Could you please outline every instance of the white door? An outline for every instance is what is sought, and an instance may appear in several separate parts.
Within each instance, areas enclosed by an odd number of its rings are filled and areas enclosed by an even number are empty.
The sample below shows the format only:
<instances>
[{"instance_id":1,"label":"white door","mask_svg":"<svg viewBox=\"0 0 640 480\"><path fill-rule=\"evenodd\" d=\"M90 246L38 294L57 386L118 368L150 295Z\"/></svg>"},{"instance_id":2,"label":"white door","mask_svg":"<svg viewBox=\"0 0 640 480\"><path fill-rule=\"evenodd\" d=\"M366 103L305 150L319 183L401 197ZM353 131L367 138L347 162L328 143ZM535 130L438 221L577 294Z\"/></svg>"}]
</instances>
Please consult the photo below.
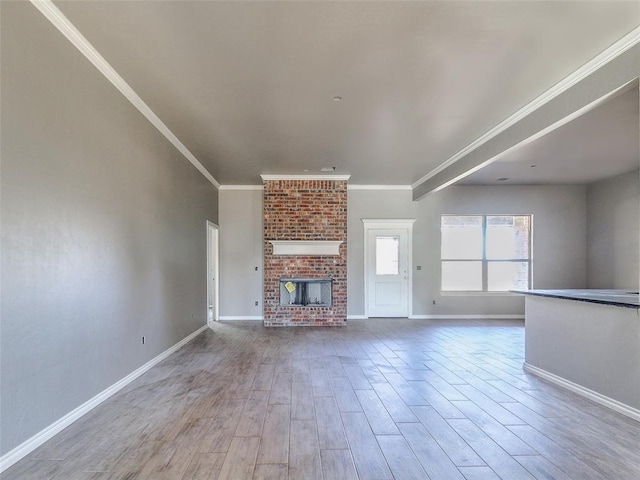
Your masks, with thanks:
<instances>
[{"instance_id":1,"label":"white door","mask_svg":"<svg viewBox=\"0 0 640 480\"><path fill-rule=\"evenodd\" d=\"M209 323L218 320L218 226L207 220L207 322Z\"/></svg>"},{"instance_id":2,"label":"white door","mask_svg":"<svg viewBox=\"0 0 640 480\"><path fill-rule=\"evenodd\" d=\"M368 255L367 263L368 313L368 317L409 317L410 270L408 250L409 244L409 230L405 229L368 229L367 247Z\"/></svg>"}]
</instances>

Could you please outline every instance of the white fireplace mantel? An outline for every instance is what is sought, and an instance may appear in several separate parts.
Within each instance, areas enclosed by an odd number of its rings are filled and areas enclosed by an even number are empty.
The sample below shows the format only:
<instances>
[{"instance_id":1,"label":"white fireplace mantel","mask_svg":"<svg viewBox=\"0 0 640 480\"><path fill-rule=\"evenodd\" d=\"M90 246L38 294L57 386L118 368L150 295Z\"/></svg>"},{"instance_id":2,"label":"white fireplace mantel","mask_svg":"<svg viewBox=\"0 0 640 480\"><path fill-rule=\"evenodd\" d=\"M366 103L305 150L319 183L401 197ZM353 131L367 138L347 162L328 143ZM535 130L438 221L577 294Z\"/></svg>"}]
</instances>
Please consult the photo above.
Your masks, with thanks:
<instances>
[{"instance_id":1,"label":"white fireplace mantel","mask_svg":"<svg viewBox=\"0 0 640 480\"><path fill-rule=\"evenodd\" d=\"M344 242L340 241L283 241L271 240L270 242L273 246L273 255L307 255L316 256L339 255L339 247Z\"/></svg>"}]
</instances>

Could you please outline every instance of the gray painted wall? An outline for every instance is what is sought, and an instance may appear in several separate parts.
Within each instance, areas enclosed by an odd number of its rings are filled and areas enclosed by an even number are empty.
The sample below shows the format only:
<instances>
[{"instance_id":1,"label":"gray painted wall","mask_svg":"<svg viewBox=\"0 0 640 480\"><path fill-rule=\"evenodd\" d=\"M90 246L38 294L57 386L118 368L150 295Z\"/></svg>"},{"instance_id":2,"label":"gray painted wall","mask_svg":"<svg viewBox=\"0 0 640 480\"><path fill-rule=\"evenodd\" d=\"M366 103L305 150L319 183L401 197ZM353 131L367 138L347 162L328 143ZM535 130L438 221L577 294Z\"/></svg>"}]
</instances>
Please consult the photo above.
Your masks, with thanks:
<instances>
[{"instance_id":1,"label":"gray painted wall","mask_svg":"<svg viewBox=\"0 0 640 480\"><path fill-rule=\"evenodd\" d=\"M364 292L364 226L362 219L418 218L420 203L412 201L412 192L408 190L353 190L348 190L348 246L347 263L348 315L364 315L365 310L364 303L365 299ZM414 264L417 247L423 235L425 224L416 222L413 226L413 242ZM416 291L415 286L416 277L414 272L414 296Z\"/></svg>"},{"instance_id":2,"label":"gray painted wall","mask_svg":"<svg viewBox=\"0 0 640 480\"><path fill-rule=\"evenodd\" d=\"M206 220L217 221L217 190L53 28L35 8L26 2L1 2L2 109L1 168L2 261L1 298L1 369L0 454L4 454L206 324Z\"/></svg>"},{"instance_id":3,"label":"gray painted wall","mask_svg":"<svg viewBox=\"0 0 640 480\"><path fill-rule=\"evenodd\" d=\"M259 190L221 190L219 195L220 209L220 312L220 317L262 317L263 282L263 192ZM258 306L254 305L258 300Z\"/></svg>"},{"instance_id":4,"label":"gray painted wall","mask_svg":"<svg viewBox=\"0 0 640 480\"><path fill-rule=\"evenodd\" d=\"M585 288L586 281L586 186L520 186L478 187L452 187L428 196L417 202L412 201L412 192L407 190L348 190L348 315L364 315L364 230L362 218L416 218L413 231L413 315L447 315L466 314L507 315L524 313L524 299L519 296L490 295L474 296L440 296L440 215L446 213L472 214L477 213L534 214L534 280L536 288ZM221 316L260 316L262 310L253 306L253 300L262 297L261 275L256 275L253 269L262 262L262 191L220 191L220 193L221 257ZM422 270L416 271L416 265L422 266Z\"/></svg>"},{"instance_id":5,"label":"gray painted wall","mask_svg":"<svg viewBox=\"0 0 640 480\"><path fill-rule=\"evenodd\" d=\"M349 217L349 315L364 315L364 259L362 218L416 218L413 231L413 315L451 315L460 314L507 315L524 313L524 301L523 297L485 294L477 296L440 296L440 215L445 214L533 214L534 276L534 288L584 288L586 281L586 248L585 244L586 226L586 186L505 186L495 187L453 186L412 203L410 191L388 191L350 190L348 213ZM423 268L419 271L415 270L418 265Z\"/></svg>"},{"instance_id":6,"label":"gray painted wall","mask_svg":"<svg viewBox=\"0 0 640 480\"><path fill-rule=\"evenodd\" d=\"M588 214L587 235L587 288L612 288L637 290L639 286L640 254L640 173L636 171L608 179L589 185L587 191L587 210Z\"/></svg>"},{"instance_id":7,"label":"gray painted wall","mask_svg":"<svg viewBox=\"0 0 640 480\"><path fill-rule=\"evenodd\" d=\"M526 296L526 312L525 361L527 365L533 366L629 406L637 412L640 407L640 371L637 367L640 363L640 325L637 308L624 308L571 300ZM630 409L622 409L628 413ZM618 410L619 405L613 408Z\"/></svg>"}]
</instances>

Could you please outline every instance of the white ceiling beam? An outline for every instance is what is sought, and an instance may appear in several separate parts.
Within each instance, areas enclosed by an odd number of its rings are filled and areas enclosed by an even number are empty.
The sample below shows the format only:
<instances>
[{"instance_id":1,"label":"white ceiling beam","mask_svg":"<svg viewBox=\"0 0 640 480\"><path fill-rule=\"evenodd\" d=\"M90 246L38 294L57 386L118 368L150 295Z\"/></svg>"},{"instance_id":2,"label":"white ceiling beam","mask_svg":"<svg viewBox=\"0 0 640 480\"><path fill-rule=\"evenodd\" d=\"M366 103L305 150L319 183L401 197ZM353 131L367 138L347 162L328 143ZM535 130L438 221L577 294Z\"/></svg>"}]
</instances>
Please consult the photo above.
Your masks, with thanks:
<instances>
[{"instance_id":1,"label":"white ceiling beam","mask_svg":"<svg viewBox=\"0 0 640 480\"><path fill-rule=\"evenodd\" d=\"M579 112L584 113L601 99L620 89L640 76L640 27L638 27L582 67L548 90L504 121L453 156L413 184L413 199L418 200L426 195L443 189L491 163L504 153L529 140L560 126L564 120Z\"/></svg>"}]
</instances>

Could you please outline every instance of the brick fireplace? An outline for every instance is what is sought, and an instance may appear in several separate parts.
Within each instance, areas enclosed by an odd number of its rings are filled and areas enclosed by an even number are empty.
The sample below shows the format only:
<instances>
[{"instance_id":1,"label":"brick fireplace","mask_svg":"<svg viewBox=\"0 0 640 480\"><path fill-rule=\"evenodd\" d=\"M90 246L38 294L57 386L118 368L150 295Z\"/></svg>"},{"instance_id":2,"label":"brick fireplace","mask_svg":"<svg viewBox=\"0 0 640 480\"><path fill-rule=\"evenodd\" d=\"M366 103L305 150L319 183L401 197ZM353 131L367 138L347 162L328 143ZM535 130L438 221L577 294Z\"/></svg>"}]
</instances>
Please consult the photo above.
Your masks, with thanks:
<instances>
[{"instance_id":1,"label":"brick fireplace","mask_svg":"<svg viewBox=\"0 0 640 480\"><path fill-rule=\"evenodd\" d=\"M346 324L347 296L347 176L322 178L314 177L279 177L264 175L263 211L264 223L264 326L341 326ZM330 302L319 301L316 294L310 294L315 282L323 288L331 288ZM307 301L299 301L302 287L307 297ZM284 301L289 295L292 301Z\"/></svg>"}]
</instances>

